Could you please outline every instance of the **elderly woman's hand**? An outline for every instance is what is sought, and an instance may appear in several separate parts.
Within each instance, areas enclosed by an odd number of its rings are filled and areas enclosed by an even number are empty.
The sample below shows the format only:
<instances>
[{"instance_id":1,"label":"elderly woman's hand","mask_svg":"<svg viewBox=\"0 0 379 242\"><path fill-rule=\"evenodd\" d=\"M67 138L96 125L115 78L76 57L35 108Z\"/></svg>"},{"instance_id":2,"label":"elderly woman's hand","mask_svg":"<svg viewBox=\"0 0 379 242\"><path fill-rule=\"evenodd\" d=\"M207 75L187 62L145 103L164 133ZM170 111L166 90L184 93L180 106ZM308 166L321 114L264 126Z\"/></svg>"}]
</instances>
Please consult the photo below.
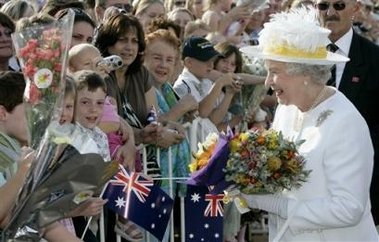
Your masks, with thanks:
<instances>
[{"instance_id":1,"label":"elderly woman's hand","mask_svg":"<svg viewBox=\"0 0 379 242\"><path fill-rule=\"evenodd\" d=\"M184 129L182 127L180 131L176 129L170 128L166 126L167 127L164 127L163 131L160 136L158 140L157 145L162 148L167 148L171 146L172 145L180 143L185 137Z\"/></svg>"},{"instance_id":2,"label":"elderly woman's hand","mask_svg":"<svg viewBox=\"0 0 379 242\"><path fill-rule=\"evenodd\" d=\"M184 137L185 137L186 134L183 125L177 122L170 121L169 123L168 121L165 127L173 131L177 131L176 132Z\"/></svg>"},{"instance_id":3,"label":"elderly woman's hand","mask_svg":"<svg viewBox=\"0 0 379 242\"><path fill-rule=\"evenodd\" d=\"M263 210L272 213L276 214L284 218L287 218L288 204L289 199L280 194L270 194L260 195L256 194L250 195L242 193L241 192L241 197L245 200L250 208L253 208Z\"/></svg>"}]
</instances>

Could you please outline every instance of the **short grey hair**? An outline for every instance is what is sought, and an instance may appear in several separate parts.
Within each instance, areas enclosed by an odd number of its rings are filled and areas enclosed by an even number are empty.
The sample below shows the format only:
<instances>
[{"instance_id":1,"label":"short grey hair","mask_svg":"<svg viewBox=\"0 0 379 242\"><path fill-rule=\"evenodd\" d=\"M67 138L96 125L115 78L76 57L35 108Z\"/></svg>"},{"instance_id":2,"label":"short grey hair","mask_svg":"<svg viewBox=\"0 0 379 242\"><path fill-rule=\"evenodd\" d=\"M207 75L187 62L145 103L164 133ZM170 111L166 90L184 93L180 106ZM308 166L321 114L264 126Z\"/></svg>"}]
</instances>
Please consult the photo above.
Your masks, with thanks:
<instances>
[{"instance_id":1,"label":"short grey hair","mask_svg":"<svg viewBox=\"0 0 379 242\"><path fill-rule=\"evenodd\" d=\"M287 63L287 73L293 75L302 75L311 77L312 78L310 79L316 83L325 84L331 77L331 69L334 65L315 65L299 63Z\"/></svg>"}]
</instances>

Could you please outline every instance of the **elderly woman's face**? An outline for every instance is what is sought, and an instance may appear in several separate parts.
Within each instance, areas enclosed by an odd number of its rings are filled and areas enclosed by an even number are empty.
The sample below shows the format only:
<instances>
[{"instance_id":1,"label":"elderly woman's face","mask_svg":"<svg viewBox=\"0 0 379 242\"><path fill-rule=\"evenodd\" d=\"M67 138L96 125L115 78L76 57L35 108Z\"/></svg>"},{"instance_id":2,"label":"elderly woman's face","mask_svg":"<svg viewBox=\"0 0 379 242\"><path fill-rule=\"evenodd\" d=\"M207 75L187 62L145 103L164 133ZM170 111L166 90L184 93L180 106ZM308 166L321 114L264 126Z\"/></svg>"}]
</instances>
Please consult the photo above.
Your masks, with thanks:
<instances>
[{"instance_id":1,"label":"elderly woman's face","mask_svg":"<svg viewBox=\"0 0 379 242\"><path fill-rule=\"evenodd\" d=\"M177 50L166 42L162 40L156 40L151 43L147 45L145 59L144 64L149 71L154 77L157 82L161 84L169 80L174 72L175 65L175 61L177 56Z\"/></svg>"},{"instance_id":2,"label":"elderly woman's face","mask_svg":"<svg viewBox=\"0 0 379 242\"><path fill-rule=\"evenodd\" d=\"M287 67L286 63L270 60L266 60L266 68L268 72L265 83L267 87L268 85L273 90L279 103L285 105L294 105L298 106L301 105L300 100L302 100L301 91L305 86L304 83L307 79L307 77L299 75L291 75L287 73Z\"/></svg>"}]
</instances>

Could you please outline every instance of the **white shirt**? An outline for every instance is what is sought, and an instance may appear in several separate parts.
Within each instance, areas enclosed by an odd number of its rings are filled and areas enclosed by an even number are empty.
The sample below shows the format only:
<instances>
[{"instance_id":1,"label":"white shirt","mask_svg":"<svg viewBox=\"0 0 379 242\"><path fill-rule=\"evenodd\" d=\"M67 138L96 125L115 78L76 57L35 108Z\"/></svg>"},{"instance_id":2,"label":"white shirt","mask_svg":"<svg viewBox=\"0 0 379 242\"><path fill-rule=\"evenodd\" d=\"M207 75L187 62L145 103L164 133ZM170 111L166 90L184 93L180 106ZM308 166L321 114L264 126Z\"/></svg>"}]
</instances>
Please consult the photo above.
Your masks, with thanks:
<instances>
[{"instance_id":1,"label":"white shirt","mask_svg":"<svg viewBox=\"0 0 379 242\"><path fill-rule=\"evenodd\" d=\"M181 97L185 96L187 94L191 94L195 98L198 103L206 96L207 96L213 84L209 79L205 79L201 80L201 81L197 78L185 68L183 71L175 82L173 87L177 94ZM218 133L218 130L214 123L208 118L198 118L192 122L191 131L196 132L196 141L192 140L191 136L193 137L190 133L191 145L191 149L193 145L204 141L208 134L213 133L213 132Z\"/></svg>"},{"instance_id":2,"label":"white shirt","mask_svg":"<svg viewBox=\"0 0 379 242\"><path fill-rule=\"evenodd\" d=\"M340 48L335 52L338 54L348 57L349 52L352 40L353 35L353 31L351 27L350 30L348 32L335 42L335 44ZM337 89L339 87L346 63L347 62L341 62L336 64L336 85Z\"/></svg>"}]
</instances>

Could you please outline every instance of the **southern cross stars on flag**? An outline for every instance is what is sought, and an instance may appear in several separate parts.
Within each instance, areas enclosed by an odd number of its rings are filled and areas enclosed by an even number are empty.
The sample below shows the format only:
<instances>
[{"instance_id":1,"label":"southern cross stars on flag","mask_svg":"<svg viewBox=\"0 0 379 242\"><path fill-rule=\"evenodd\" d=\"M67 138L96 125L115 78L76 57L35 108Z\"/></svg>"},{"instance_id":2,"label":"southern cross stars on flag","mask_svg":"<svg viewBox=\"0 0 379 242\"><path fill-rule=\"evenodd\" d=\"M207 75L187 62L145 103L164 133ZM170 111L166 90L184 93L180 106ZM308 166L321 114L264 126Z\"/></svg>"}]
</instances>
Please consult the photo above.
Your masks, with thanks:
<instances>
[{"instance_id":1,"label":"southern cross stars on flag","mask_svg":"<svg viewBox=\"0 0 379 242\"><path fill-rule=\"evenodd\" d=\"M197 186L187 185L187 195L185 199L185 242L223 242L223 218L224 214L223 205L223 194L209 194L209 188L203 186Z\"/></svg>"},{"instance_id":2,"label":"southern cross stars on flag","mask_svg":"<svg viewBox=\"0 0 379 242\"><path fill-rule=\"evenodd\" d=\"M130 174L126 171L124 167L120 166L120 170L109 182L103 196L109 200L107 204L109 208L125 218L127 218L148 231L160 240L162 240L169 221L173 205L173 201L165 192L155 185L149 177L145 177L143 174L131 172Z\"/></svg>"}]
</instances>

